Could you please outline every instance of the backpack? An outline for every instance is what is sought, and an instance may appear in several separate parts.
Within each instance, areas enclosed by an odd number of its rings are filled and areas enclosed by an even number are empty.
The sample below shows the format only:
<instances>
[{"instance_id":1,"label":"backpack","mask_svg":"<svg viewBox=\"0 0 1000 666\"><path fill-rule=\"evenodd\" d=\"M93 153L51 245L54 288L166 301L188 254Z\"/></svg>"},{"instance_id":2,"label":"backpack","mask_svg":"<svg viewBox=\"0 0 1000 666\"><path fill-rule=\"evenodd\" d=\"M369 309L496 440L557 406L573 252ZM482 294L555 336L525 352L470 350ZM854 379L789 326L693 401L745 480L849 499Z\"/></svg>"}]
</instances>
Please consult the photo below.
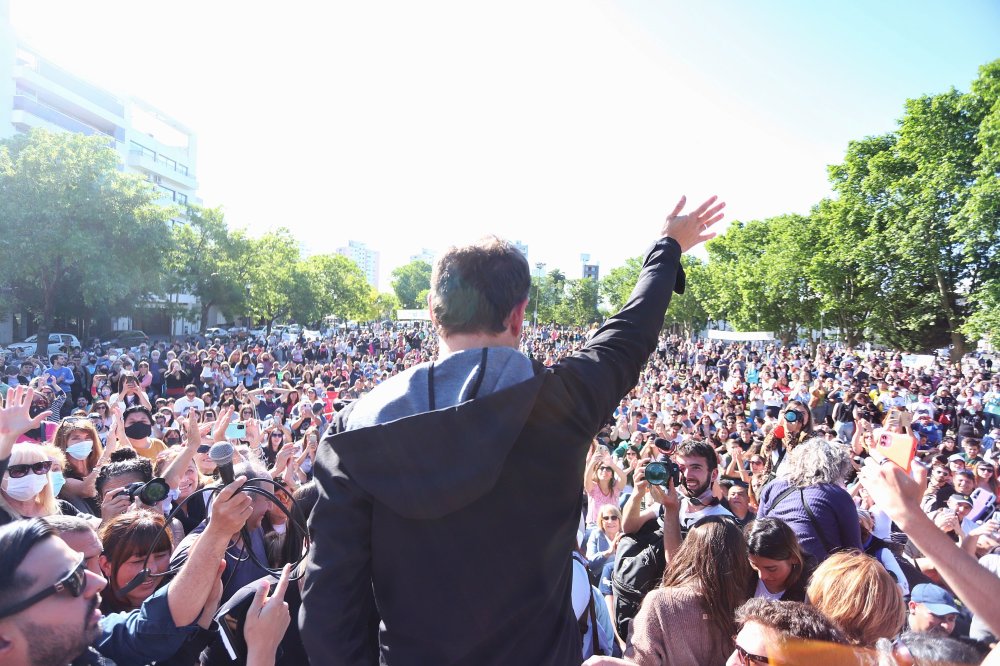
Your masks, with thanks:
<instances>
[{"instance_id":1,"label":"backpack","mask_svg":"<svg viewBox=\"0 0 1000 666\"><path fill-rule=\"evenodd\" d=\"M656 520L650 520L635 533L624 535L620 539L616 554L612 582L615 627L620 637L627 640L631 624L637 613L646 594L657 587L664 573L666 564L663 540L663 531Z\"/></svg>"}]
</instances>

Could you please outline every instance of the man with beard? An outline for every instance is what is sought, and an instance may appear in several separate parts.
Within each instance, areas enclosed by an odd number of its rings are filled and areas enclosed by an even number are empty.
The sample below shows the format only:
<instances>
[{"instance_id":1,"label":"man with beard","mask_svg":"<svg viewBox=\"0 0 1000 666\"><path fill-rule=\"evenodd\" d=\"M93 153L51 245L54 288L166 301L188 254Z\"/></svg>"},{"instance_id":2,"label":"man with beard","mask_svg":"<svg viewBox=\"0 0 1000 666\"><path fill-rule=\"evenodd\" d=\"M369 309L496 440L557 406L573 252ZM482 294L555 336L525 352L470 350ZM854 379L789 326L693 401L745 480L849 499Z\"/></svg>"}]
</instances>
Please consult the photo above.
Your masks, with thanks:
<instances>
[{"instance_id":1,"label":"man with beard","mask_svg":"<svg viewBox=\"0 0 1000 666\"><path fill-rule=\"evenodd\" d=\"M687 439L677 446L673 458L679 468L681 484L677 490L681 498L679 516L681 533L685 535L691 525L708 516L733 516L713 494L713 485L718 477L718 458L712 446L706 442ZM636 474L636 491L627 501L623 510L622 530L627 534L636 532L649 521L660 518L660 502L665 489L645 483L644 464ZM640 504L647 488L656 502L640 513Z\"/></svg>"}]
</instances>

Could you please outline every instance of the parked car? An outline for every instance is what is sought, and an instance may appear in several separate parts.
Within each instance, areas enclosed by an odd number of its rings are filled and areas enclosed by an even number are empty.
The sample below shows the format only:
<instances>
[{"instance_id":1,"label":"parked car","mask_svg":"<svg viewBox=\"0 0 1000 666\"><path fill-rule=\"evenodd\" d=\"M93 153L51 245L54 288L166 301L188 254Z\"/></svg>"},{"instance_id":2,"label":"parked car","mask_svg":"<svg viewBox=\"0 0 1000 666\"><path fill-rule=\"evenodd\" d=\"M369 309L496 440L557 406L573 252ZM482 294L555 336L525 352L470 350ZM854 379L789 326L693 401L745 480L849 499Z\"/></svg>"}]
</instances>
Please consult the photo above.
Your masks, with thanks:
<instances>
[{"instance_id":1,"label":"parked car","mask_svg":"<svg viewBox=\"0 0 1000 666\"><path fill-rule=\"evenodd\" d=\"M230 333L225 329L217 327L210 327L205 330L204 336L210 341L217 339L224 343L228 342L230 338Z\"/></svg>"},{"instance_id":2,"label":"parked car","mask_svg":"<svg viewBox=\"0 0 1000 666\"><path fill-rule=\"evenodd\" d=\"M133 349L138 347L142 344L149 345L149 338L142 330L120 330L118 331L111 331L102 336L98 336L101 341L101 346L103 351L113 348L118 349Z\"/></svg>"},{"instance_id":3,"label":"parked car","mask_svg":"<svg viewBox=\"0 0 1000 666\"><path fill-rule=\"evenodd\" d=\"M82 345L75 335L64 333L50 333L47 351L48 356L61 352L68 352L75 348L82 348ZM35 353L37 341L37 335L32 335L21 342L15 343L8 346L8 350L12 353L20 350L23 355L30 355Z\"/></svg>"}]
</instances>

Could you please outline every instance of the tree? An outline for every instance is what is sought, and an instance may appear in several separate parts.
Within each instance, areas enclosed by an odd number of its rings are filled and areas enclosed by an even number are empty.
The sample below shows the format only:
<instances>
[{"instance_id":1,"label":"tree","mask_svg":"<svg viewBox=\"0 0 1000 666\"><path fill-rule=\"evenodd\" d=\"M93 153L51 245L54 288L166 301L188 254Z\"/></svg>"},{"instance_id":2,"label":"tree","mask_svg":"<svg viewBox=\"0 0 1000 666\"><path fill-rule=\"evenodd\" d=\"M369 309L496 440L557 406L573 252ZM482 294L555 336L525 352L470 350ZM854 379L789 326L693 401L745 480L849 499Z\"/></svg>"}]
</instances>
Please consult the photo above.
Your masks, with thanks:
<instances>
[{"instance_id":1,"label":"tree","mask_svg":"<svg viewBox=\"0 0 1000 666\"><path fill-rule=\"evenodd\" d=\"M566 282L565 297L556 308L553 319L559 323L565 325L586 326L592 323L600 321L602 317L598 309L599 295L598 282L590 278L584 278L577 280L570 280Z\"/></svg>"},{"instance_id":2,"label":"tree","mask_svg":"<svg viewBox=\"0 0 1000 666\"><path fill-rule=\"evenodd\" d=\"M303 276L300 270L298 245L288 229L282 227L250 242L253 260L248 267L249 301L249 311L253 317L262 319L265 323L268 334L275 321L280 317L289 315L292 309L293 298L301 299Z\"/></svg>"},{"instance_id":3,"label":"tree","mask_svg":"<svg viewBox=\"0 0 1000 666\"><path fill-rule=\"evenodd\" d=\"M70 295L91 307L109 307L162 290L163 260L168 248L169 234L167 223L173 211L156 205L151 186L140 178L120 172L118 154L108 146L106 138L34 129L0 143L0 226L4 231L0 244L0 262L9 268L0 279L7 284L16 299L34 315L38 323L36 354L45 355L57 303Z\"/></svg>"},{"instance_id":4,"label":"tree","mask_svg":"<svg viewBox=\"0 0 1000 666\"><path fill-rule=\"evenodd\" d=\"M393 270L391 274L393 290L404 308L426 308L426 301L420 302L419 297L422 292L430 289L430 283L432 268L428 262L420 260L415 260Z\"/></svg>"},{"instance_id":5,"label":"tree","mask_svg":"<svg viewBox=\"0 0 1000 666\"><path fill-rule=\"evenodd\" d=\"M397 320L397 310L401 308L399 300L394 293L390 292L374 293L370 303L370 308L365 318L371 320Z\"/></svg>"},{"instance_id":6,"label":"tree","mask_svg":"<svg viewBox=\"0 0 1000 666\"><path fill-rule=\"evenodd\" d=\"M349 258L337 254L313 255L301 262L296 279L303 281L301 292L305 297L298 306L298 312L295 316L303 321L318 321L329 315L347 319L362 318L370 311L374 297L362 270Z\"/></svg>"},{"instance_id":7,"label":"tree","mask_svg":"<svg viewBox=\"0 0 1000 666\"><path fill-rule=\"evenodd\" d=\"M199 299L199 330L204 332L208 324L208 313L214 305L230 312L246 312L246 285L252 260L250 241L242 231L230 232L220 208L211 209L198 206L188 206L185 223L174 225L171 235L171 248L167 262L169 275L176 278L170 286L170 292L187 292Z\"/></svg>"},{"instance_id":8,"label":"tree","mask_svg":"<svg viewBox=\"0 0 1000 666\"><path fill-rule=\"evenodd\" d=\"M625 305L638 279L642 266L643 259L639 256L628 259L624 265L613 268L600 280L600 295L611 304L613 310L618 311Z\"/></svg>"},{"instance_id":9,"label":"tree","mask_svg":"<svg viewBox=\"0 0 1000 666\"><path fill-rule=\"evenodd\" d=\"M709 261L707 275L711 283L704 306L708 314L714 319L724 319L740 330L772 330L786 344L797 338L800 327L808 326L817 318L816 294L811 290L805 277L805 268L809 255L804 249L809 243L807 220L799 215L785 215L767 219L734 223L724 234L708 242Z\"/></svg>"},{"instance_id":10,"label":"tree","mask_svg":"<svg viewBox=\"0 0 1000 666\"><path fill-rule=\"evenodd\" d=\"M681 264L685 271L686 287L683 294L673 294L665 316L664 327L675 326L680 328L684 336L689 338L697 331L703 330L707 326L708 315L703 304L707 301L710 287L710 280L707 269L706 264L696 257L684 254L681 258Z\"/></svg>"}]
</instances>

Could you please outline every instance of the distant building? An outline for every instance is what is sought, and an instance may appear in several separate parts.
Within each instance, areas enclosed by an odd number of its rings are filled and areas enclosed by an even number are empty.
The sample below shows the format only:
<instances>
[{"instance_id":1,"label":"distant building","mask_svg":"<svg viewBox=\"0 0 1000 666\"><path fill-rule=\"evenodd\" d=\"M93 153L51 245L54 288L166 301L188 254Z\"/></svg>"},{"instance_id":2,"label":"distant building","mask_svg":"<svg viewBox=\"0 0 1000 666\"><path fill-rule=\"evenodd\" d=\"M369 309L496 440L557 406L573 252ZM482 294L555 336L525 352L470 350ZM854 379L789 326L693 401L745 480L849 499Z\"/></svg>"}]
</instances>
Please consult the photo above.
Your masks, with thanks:
<instances>
[{"instance_id":1,"label":"distant building","mask_svg":"<svg viewBox=\"0 0 1000 666\"><path fill-rule=\"evenodd\" d=\"M437 253L427 248L422 248L420 253L409 256L410 261L423 261L433 266L437 256Z\"/></svg>"},{"instance_id":2,"label":"distant building","mask_svg":"<svg viewBox=\"0 0 1000 666\"><path fill-rule=\"evenodd\" d=\"M582 266L582 278L590 278L595 281L599 281L599 264L595 263L591 263L591 254L581 254L580 258Z\"/></svg>"},{"instance_id":3,"label":"distant building","mask_svg":"<svg viewBox=\"0 0 1000 666\"><path fill-rule=\"evenodd\" d=\"M529 247L528 245L523 243L519 240L517 240L512 242L517 250L521 252L527 260L528 259Z\"/></svg>"},{"instance_id":4,"label":"distant building","mask_svg":"<svg viewBox=\"0 0 1000 666\"><path fill-rule=\"evenodd\" d=\"M379 260L380 254L378 251L368 248L364 243L351 240L346 247L337 248L336 252L347 257L356 263L361 269L370 285L378 291L379 279Z\"/></svg>"}]
</instances>

